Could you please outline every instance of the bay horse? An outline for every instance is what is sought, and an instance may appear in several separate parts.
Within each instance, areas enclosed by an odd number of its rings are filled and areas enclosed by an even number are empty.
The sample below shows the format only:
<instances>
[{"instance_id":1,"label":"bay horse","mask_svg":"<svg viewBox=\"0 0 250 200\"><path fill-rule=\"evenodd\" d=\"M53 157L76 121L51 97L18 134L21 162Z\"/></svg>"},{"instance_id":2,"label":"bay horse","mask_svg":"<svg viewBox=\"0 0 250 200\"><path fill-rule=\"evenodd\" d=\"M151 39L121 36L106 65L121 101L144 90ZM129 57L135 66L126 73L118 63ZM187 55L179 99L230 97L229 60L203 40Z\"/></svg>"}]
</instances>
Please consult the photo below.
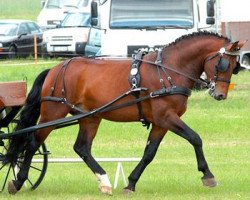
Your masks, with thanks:
<instances>
[{"instance_id":1,"label":"bay horse","mask_svg":"<svg viewBox=\"0 0 250 200\"><path fill-rule=\"evenodd\" d=\"M151 128L144 153L141 160L132 172L128 178L128 186L124 188L124 192L129 193L135 191L136 184L148 164L152 161L163 138L169 130L185 139L194 147L199 171L203 172L202 181L204 186L213 187L218 184L208 166L203 152L202 141L198 134L180 119L187 109L187 101L191 90L201 75L203 71L207 74L211 96L217 100L225 100L227 96L231 77L237 68L237 59L240 48L244 45L243 41L232 42L227 38L214 33L204 32L197 32L183 36L162 49L161 53L152 52L135 59L139 65L134 69L133 59L109 59L101 58L97 59L80 57L73 58L59 64L51 69L45 70L37 77L27 98L27 102L20 114L20 120L17 125L16 130L35 125L40 117L40 124L63 118L69 114L75 115L81 111L95 113L88 117L79 119L79 132L73 148L97 177L99 181L99 188L102 193L112 194L112 187L107 174L94 158L91 153L91 147L101 120L105 119L117 122L131 122L138 121L142 118L151 124ZM5 160L6 163L16 163L17 155L24 154L24 161L17 175L17 179L9 182L8 187L9 193L14 194L21 189L22 185L28 177L29 168L34 154L56 126L52 126L27 134L13 135ZM117 106L117 109L112 109L101 112L92 112L112 101L123 93L128 94L113 103L113 107ZM129 83L128 76L139 76L140 85L136 85L135 82ZM127 102L133 102L122 107L118 106ZM138 77L133 80L138 82Z\"/></svg>"}]
</instances>

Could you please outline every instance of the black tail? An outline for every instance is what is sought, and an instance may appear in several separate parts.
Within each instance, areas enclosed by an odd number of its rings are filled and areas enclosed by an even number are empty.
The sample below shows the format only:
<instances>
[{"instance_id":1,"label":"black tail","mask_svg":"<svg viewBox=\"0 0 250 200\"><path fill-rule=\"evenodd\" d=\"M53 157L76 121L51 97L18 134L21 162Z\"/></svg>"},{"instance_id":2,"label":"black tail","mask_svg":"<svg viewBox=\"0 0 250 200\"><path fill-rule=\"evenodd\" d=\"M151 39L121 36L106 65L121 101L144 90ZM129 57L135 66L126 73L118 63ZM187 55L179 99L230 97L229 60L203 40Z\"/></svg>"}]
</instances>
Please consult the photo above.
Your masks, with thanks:
<instances>
[{"instance_id":1,"label":"black tail","mask_svg":"<svg viewBox=\"0 0 250 200\"><path fill-rule=\"evenodd\" d=\"M49 71L49 69L47 69L38 75L38 76L35 80L31 90L29 93L27 97L26 103L22 110L20 114L20 119L19 119L17 124L15 130L20 130L27 127L31 126L36 125L38 119L40 115L41 95L42 86ZM19 155L24 153L27 146L28 145L29 145L33 142L35 142L34 137L34 133L26 133L17 135L11 137L10 144L5 158L4 163L14 163L16 162Z\"/></svg>"}]
</instances>

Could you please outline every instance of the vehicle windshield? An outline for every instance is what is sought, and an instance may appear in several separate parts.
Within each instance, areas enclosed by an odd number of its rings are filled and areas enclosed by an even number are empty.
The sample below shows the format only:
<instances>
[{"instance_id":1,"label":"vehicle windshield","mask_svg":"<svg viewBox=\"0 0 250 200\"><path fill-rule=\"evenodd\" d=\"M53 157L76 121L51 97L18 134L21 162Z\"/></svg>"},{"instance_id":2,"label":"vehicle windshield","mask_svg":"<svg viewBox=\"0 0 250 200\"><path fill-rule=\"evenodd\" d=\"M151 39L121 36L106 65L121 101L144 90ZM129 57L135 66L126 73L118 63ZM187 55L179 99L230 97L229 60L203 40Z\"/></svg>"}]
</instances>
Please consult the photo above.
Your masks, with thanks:
<instances>
[{"instance_id":1,"label":"vehicle windshield","mask_svg":"<svg viewBox=\"0 0 250 200\"><path fill-rule=\"evenodd\" d=\"M18 24L10 23L1 23L0 21L0 36L15 36L17 34Z\"/></svg>"},{"instance_id":2,"label":"vehicle windshield","mask_svg":"<svg viewBox=\"0 0 250 200\"><path fill-rule=\"evenodd\" d=\"M88 4L90 0L79 0L78 5L79 9L80 7L84 7L88 6Z\"/></svg>"},{"instance_id":3,"label":"vehicle windshield","mask_svg":"<svg viewBox=\"0 0 250 200\"><path fill-rule=\"evenodd\" d=\"M192 0L146 0L112 0L111 4L110 23L110 28L133 28L137 29L152 28L192 28L194 23L193 18L193 5Z\"/></svg>"},{"instance_id":4,"label":"vehicle windshield","mask_svg":"<svg viewBox=\"0 0 250 200\"><path fill-rule=\"evenodd\" d=\"M46 8L50 9L59 8L68 7L72 7L77 8L83 4L83 2L87 1L89 0L48 0L48 2L46 6Z\"/></svg>"},{"instance_id":5,"label":"vehicle windshield","mask_svg":"<svg viewBox=\"0 0 250 200\"><path fill-rule=\"evenodd\" d=\"M90 14L84 13L68 13L64 19L61 24L61 27L89 27L91 26L90 21Z\"/></svg>"}]
</instances>

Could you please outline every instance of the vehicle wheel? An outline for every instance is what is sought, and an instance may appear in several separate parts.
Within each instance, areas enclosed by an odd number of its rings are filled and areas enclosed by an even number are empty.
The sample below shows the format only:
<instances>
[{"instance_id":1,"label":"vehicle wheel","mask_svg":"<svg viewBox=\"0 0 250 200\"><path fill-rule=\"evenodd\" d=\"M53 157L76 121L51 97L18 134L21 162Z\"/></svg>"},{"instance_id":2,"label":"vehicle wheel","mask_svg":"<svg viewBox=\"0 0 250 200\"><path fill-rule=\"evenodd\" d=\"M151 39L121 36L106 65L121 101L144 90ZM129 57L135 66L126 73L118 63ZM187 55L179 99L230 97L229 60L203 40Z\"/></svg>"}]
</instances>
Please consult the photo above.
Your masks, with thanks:
<instances>
[{"instance_id":1,"label":"vehicle wheel","mask_svg":"<svg viewBox=\"0 0 250 200\"><path fill-rule=\"evenodd\" d=\"M24 184L24 187L34 190L37 188L42 181L45 175L47 169L48 161L48 152L45 144L42 144L38 151L35 154L32 161L29 172L28 178ZM21 155L19 156L18 161L14 165L8 164L3 164L3 162L2 162L8 148L9 140L5 140L0 147L0 175L1 173L0 180L0 187L1 185L0 191L2 192L9 180L16 180L16 176L18 172L23 161L23 156Z\"/></svg>"},{"instance_id":2,"label":"vehicle wheel","mask_svg":"<svg viewBox=\"0 0 250 200\"><path fill-rule=\"evenodd\" d=\"M17 51L16 47L12 45L12 46L9 47L9 52L8 57L9 59L13 59L17 57Z\"/></svg>"},{"instance_id":3,"label":"vehicle wheel","mask_svg":"<svg viewBox=\"0 0 250 200\"><path fill-rule=\"evenodd\" d=\"M242 59L242 64L245 66L250 66L250 58L246 55L244 55Z\"/></svg>"}]
</instances>

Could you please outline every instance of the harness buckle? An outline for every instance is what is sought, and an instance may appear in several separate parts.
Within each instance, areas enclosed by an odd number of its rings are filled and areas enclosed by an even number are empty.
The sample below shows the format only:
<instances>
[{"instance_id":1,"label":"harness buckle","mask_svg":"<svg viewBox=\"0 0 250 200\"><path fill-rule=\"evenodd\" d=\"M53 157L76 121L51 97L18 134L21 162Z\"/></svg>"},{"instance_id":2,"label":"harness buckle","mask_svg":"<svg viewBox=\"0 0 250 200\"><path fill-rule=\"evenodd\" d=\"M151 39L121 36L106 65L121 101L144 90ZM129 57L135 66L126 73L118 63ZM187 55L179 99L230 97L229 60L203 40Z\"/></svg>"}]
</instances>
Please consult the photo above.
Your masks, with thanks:
<instances>
[{"instance_id":1,"label":"harness buckle","mask_svg":"<svg viewBox=\"0 0 250 200\"><path fill-rule=\"evenodd\" d=\"M150 98L155 98L161 96L159 95L154 94L154 92L153 92L150 93Z\"/></svg>"},{"instance_id":2,"label":"harness buckle","mask_svg":"<svg viewBox=\"0 0 250 200\"><path fill-rule=\"evenodd\" d=\"M136 78L132 78L131 82L132 86L132 89L134 89L138 87L138 84Z\"/></svg>"}]
</instances>

